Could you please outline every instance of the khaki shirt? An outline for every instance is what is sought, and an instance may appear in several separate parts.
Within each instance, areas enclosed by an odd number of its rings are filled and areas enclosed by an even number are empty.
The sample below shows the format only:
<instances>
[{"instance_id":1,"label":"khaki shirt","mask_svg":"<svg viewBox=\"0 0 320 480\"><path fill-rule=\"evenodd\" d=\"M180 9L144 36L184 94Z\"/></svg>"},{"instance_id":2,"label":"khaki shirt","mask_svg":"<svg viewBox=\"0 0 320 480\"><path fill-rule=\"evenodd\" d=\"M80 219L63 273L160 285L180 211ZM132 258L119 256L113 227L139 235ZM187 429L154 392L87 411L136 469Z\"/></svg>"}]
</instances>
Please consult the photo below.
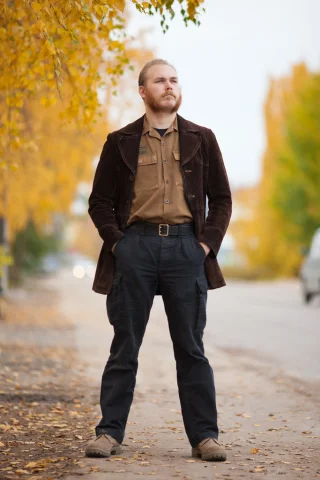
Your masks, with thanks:
<instances>
[{"instance_id":1,"label":"khaki shirt","mask_svg":"<svg viewBox=\"0 0 320 480\"><path fill-rule=\"evenodd\" d=\"M137 221L144 221L152 223L159 223L178 224L188 222L192 222L193 218L184 196L183 180L180 167L179 135L177 117L162 137L154 128L150 126L145 114L143 129L140 143L138 164L136 176L134 184L134 190L130 213L127 225Z\"/></svg>"}]
</instances>

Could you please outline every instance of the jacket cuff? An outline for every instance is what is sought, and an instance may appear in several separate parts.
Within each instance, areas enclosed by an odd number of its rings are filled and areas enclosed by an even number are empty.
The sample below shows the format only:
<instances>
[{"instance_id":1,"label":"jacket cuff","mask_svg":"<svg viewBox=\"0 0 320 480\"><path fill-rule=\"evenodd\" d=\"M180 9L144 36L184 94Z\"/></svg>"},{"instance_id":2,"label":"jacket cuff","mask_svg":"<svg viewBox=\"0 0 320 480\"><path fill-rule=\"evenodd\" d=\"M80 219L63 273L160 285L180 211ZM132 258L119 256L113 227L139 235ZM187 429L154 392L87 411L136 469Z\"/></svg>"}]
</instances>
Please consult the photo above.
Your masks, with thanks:
<instances>
[{"instance_id":1,"label":"jacket cuff","mask_svg":"<svg viewBox=\"0 0 320 480\"><path fill-rule=\"evenodd\" d=\"M100 236L103 240L106 251L111 251L113 245L123 237L126 235L121 231L114 228L114 226L108 225L103 225L98 231Z\"/></svg>"},{"instance_id":2,"label":"jacket cuff","mask_svg":"<svg viewBox=\"0 0 320 480\"><path fill-rule=\"evenodd\" d=\"M199 236L198 241L204 243L209 246L211 250L208 254L215 257L217 257L223 238L223 236L220 231L214 228L206 227L201 235Z\"/></svg>"}]
</instances>

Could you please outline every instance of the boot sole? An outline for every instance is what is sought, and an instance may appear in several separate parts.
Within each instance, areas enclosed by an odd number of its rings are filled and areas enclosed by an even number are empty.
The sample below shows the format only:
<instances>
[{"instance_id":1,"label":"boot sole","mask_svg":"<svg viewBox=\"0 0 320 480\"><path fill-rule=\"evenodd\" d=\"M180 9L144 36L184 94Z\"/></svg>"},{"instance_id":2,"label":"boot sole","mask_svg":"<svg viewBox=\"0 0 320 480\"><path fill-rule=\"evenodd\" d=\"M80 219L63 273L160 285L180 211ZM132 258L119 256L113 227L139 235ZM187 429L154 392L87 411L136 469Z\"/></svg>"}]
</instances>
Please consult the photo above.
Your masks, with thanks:
<instances>
[{"instance_id":1,"label":"boot sole","mask_svg":"<svg viewBox=\"0 0 320 480\"><path fill-rule=\"evenodd\" d=\"M192 448L192 457L197 458L201 458L202 460L209 461L226 461L226 455L222 454L201 454L196 448Z\"/></svg>"},{"instance_id":2,"label":"boot sole","mask_svg":"<svg viewBox=\"0 0 320 480\"><path fill-rule=\"evenodd\" d=\"M85 453L86 456L89 457L102 457L106 458L111 456L112 455L118 455L122 453L122 450L120 446L115 446L117 447L112 448L110 452L104 451L96 448L88 449Z\"/></svg>"}]
</instances>

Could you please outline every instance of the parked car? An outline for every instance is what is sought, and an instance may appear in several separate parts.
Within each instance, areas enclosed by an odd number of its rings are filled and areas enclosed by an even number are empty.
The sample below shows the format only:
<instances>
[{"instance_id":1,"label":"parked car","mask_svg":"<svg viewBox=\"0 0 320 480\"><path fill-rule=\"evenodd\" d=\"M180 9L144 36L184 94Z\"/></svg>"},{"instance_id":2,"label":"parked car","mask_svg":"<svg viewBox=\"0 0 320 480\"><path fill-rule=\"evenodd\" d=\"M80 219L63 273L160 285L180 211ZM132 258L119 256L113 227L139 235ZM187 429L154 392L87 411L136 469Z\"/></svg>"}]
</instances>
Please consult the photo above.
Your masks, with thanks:
<instances>
[{"instance_id":1,"label":"parked car","mask_svg":"<svg viewBox=\"0 0 320 480\"><path fill-rule=\"evenodd\" d=\"M318 228L314 234L311 242L311 246L301 267L300 272L300 276L304 301L307 303L311 301L315 294L320 294L320 228Z\"/></svg>"}]
</instances>

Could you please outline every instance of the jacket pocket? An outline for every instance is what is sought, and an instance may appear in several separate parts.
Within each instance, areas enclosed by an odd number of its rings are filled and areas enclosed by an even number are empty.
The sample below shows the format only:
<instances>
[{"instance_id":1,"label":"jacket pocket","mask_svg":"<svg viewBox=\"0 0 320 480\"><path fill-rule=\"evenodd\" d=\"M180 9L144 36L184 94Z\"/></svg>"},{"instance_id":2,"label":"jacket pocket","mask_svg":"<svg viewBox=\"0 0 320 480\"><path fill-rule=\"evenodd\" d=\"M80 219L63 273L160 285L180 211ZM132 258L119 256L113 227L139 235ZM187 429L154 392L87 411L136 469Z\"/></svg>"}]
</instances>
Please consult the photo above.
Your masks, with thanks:
<instances>
[{"instance_id":1,"label":"jacket pocket","mask_svg":"<svg viewBox=\"0 0 320 480\"><path fill-rule=\"evenodd\" d=\"M173 155L175 160L178 161L180 161L180 152L173 151Z\"/></svg>"},{"instance_id":2,"label":"jacket pocket","mask_svg":"<svg viewBox=\"0 0 320 480\"><path fill-rule=\"evenodd\" d=\"M207 256L205 251L201 244L200 243L194 235L194 240L196 245L201 251L203 255L203 259L205 260L206 256Z\"/></svg>"},{"instance_id":3,"label":"jacket pocket","mask_svg":"<svg viewBox=\"0 0 320 480\"><path fill-rule=\"evenodd\" d=\"M114 248L113 252L111 252L114 256L118 248L119 244L125 240L126 236L124 236L120 238L116 244L115 248Z\"/></svg>"}]
</instances>

